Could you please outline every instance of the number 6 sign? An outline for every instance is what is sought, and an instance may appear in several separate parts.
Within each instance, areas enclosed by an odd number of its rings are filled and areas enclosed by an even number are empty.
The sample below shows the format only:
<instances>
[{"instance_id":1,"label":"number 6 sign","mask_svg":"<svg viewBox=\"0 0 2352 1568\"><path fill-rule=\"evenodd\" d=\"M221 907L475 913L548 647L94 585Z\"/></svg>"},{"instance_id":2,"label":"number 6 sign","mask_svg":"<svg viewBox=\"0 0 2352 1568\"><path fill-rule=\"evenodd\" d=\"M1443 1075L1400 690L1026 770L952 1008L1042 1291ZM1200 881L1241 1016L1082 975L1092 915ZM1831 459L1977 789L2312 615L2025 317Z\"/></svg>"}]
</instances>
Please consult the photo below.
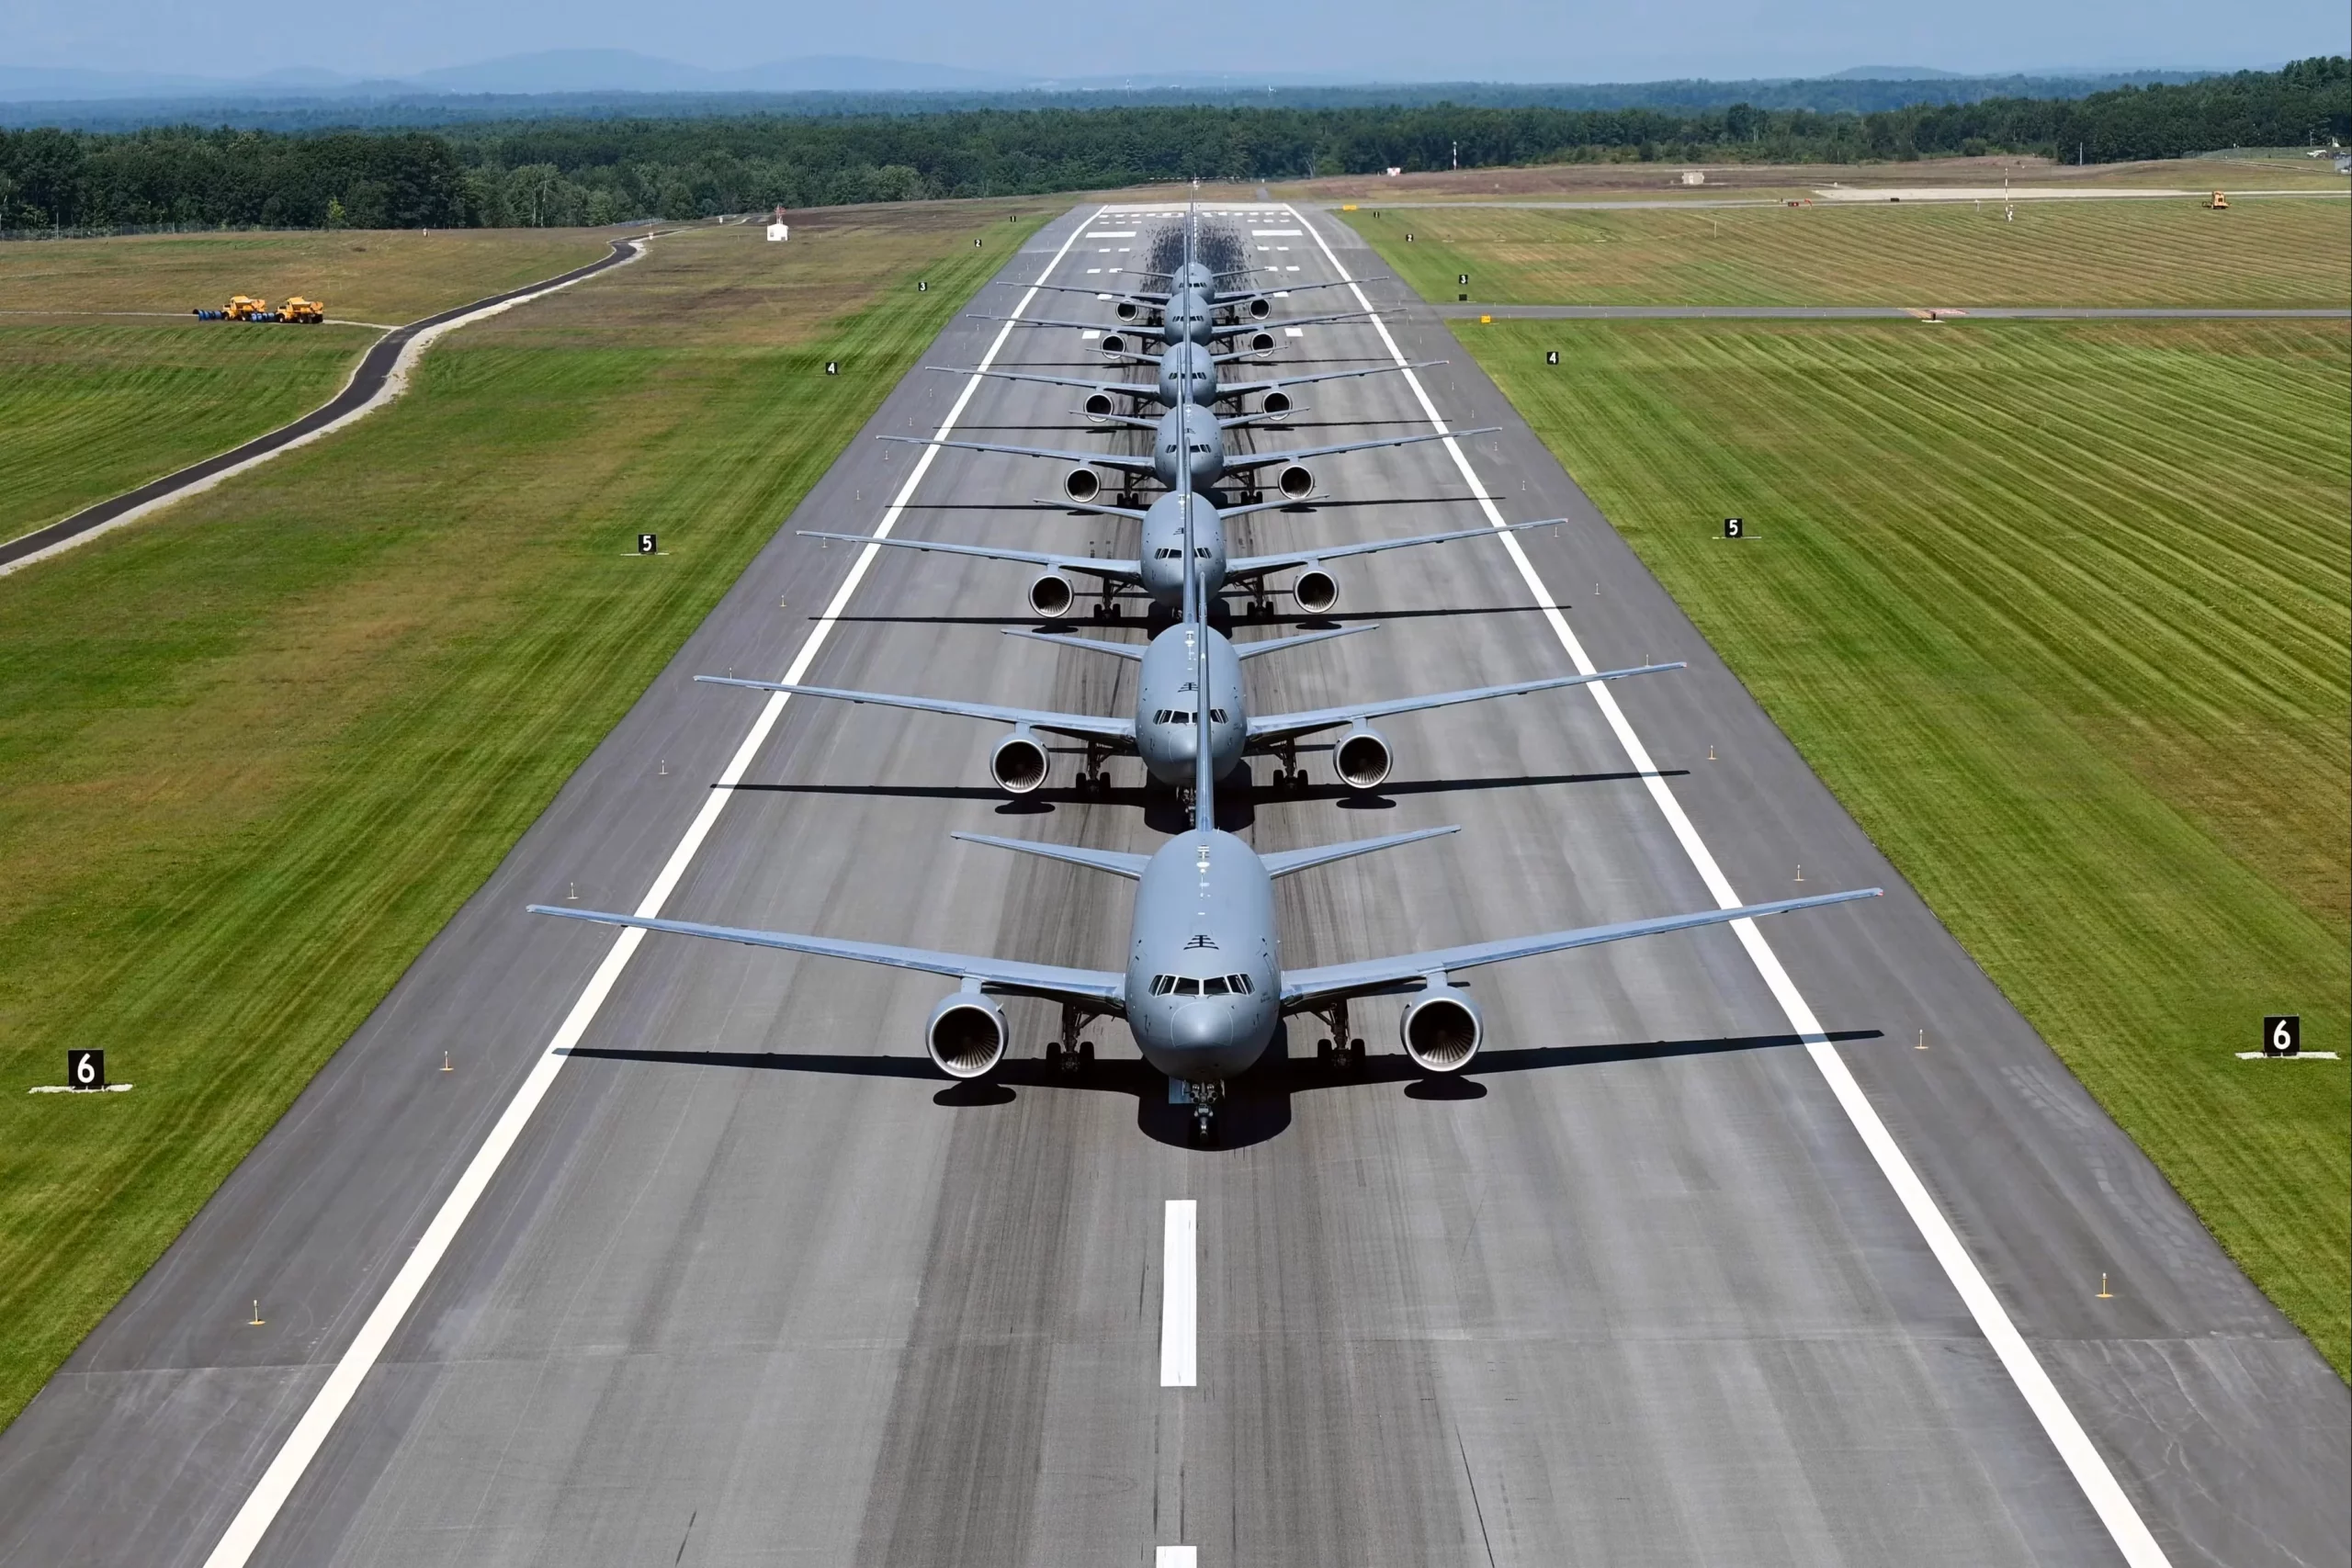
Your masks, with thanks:
<instances>
[{"instance_id":1,"label":"number 6 sign","mask_svg":"<svg viewBox=\"0 0 2352 1568\"><path fill-rule=\"evenodd\" d=\"M103 1050L93 1049L74 1049L67 1051L67 1085L74 1090L102 1090L107 1087Z\"/></svg>"},{"instance_id":2,"label":"number 6 sign","mask_svg":"<svg viewBox=\"0 0 2352 1568\"><path fill-rule=\"evenodd\" d=\"M2292 1056L2300 1055L2300 1015L2272 1015L2265 1017L2263 1023L2262 1054L2272 1056Z\"/></svg>"}]
</instances>

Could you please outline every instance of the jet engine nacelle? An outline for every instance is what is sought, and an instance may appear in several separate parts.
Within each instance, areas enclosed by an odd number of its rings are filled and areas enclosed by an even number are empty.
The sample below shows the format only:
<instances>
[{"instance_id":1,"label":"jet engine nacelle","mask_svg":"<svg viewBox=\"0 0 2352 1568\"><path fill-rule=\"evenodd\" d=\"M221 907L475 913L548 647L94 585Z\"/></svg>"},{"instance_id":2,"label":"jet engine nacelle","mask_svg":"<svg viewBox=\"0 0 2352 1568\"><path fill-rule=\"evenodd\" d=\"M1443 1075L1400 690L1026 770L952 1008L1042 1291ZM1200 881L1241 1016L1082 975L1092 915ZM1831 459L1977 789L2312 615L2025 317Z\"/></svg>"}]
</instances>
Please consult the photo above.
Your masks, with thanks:
<instances>
[{"instance_id":1,"label":"jet engine nacelle","mask_svg":"<svg viewBox=\"0 0 2352 1568\"><path fill-rule=\"evenodd\" d=\"M1066 476L1062 486L1067 499L1081 504L1093 502L1101 493L1102 487L1101 477L1092 468L1080 467L1071 469Z\"/></svg>"},{"instance_id":2,"label":"jet engine nacelle","mask_svg":"<svg viewBox=\"0 0 2352 1568\"><path fill-rule=\"evenodd\" d=\"M1114 412L1114 397L1104 392L1097 392L1087 395L1081 407L1088 419L1099 421L1106 419Z\"/></svg>"},{"instance_id":3,"label":"jet engine nacelle","mask_svg":"<svg viewBox=\"0 0 2352 1568\"><path fill-rule=\"evenodd\" d=\"M1046 781L1050 762L1045 746L1026 730L1017 730L1000 740L990 754L989 772L996 784L1011 795L1023 795L1039 789Z\"/></svg>"},{"instance_id":4,"label":"jet engine nacelle","mask_svg":"<svg viewBox=\"0 0 2352 1568\"><path fill-rule=\"evenodd\" d=\"M1392 747L1380 733L1361 723L1353 727L1336 745L1332 754L1335 772L1342 784L1353 791L1367 792L1377 789L1391 773L1394 759Z\"/></svg>"},{"instance_id":5,"label":"jet engine nacelle","mask_svg":"<svg viewBox=\"0 0 2352 1568\"><path fill-rule=\"evenodd\" d=\"M1291 412L1295 405L1289 394L1278 389L1265 393L1261 402L1261 411L1267 416L1279 418Z\"/></svg>"},{"instance_id":6,"label":"jet engine nacelle","mask_svg":"<svg viewBox=\"0 0 2352 1568\"><path fill-rule=\"evenodd\" d=\"M1276 475L1275 488L1285 500L1293 502L1305 501L1315 493L1317 485L1313 470L1303 463L1291 463L1281 467Z\"/></svg>"},{"instance_id":7,"label":"jet engine nacelle","mask_svg":"<svg viewBox=\"0 0 2352 1568\"><path fill-rule=\"evenodd\" d=\"M1271 313L1271 301L1262 296L1251 298L1247 306L1247 312L1250 319L1260 321L1266 319Z\"/></svg>"},{"instance_id":8,"label":"jet engine nacelle","mask_svg":"<svg viewBox=\"0 0 2352 1568\"><path fill-rule=\"evenodd\" d=\"M1104 355L1115 356L1126 354L1130 346L1125 334L1114 333L1105 333L1099 342L1100 350Z\"/></svg>"},{"instance_id":9,"label":"jet engine nacelle","mask_svg":"<svg viewBox=\"0 0 2352 1568\"><path fill-rule=\"evenodd\" d=\"M1033 612L1041 618L1057 619L1068 615L1073 606L1075 596L1074 587L1067 578L1056 572L1047 572L1034 580L1028 591L1028 602Z\"/></svg>"},{"instance_id":10,"label":"jet engine nacelle","mask_svg":"<svg viewBox=\"0 0 2352 1568\"><path fill-rule=\"evenodd\" d=\"M1003 1011L993 1000L974 992L957 992L943 999L931 1012L924 1030L924 1045L934 1065L954 1078L966 1079L980 1077L994 1069L1004 1055L1009 1034Z\"/></svg>"},{"instance_id":11,"label":"jet engine nacelle","mask_svg":"<svg viewBox=\"0 0 2352 1568\"><path fill-rule=\"evenodd\" d=\"M1276 340L1271 333L1260 332L1250 335L1246 344L1247 352L1256 355L1271 355L1276 347Z\"/></svg>"},{"instance_id":12,"label":"jet engine nacelle","mask_svg":"<svg viewBox=\"0 0 2352 1568\"><path fill-rule=\"evenodd\" d=\"M1317 565L1310 564L1295 580L1293 587L1294 596L1300 609L1309 615L1324 615L1335 607L1339 597L1339 586L1333 574Z\"/></svg>"},{"instance_id":13,"label":"jet engine nacelle","mask_svg":"<svg viewBox=\"0 0 2352 1568\"><path fill-rule=\"evenodd\" d=\"M1405 1051L1416 1066L1428 1074L1459 1072L1476 1055L1483 1039L1482 1011L1466 995L1450 988L1425 994L1406 1008L1400 1021L1400 1035Z\"/></svg>"},{"instance_id":14,"label":"jet engine nacelle","mask_svg":"<svg viewBox=\"0 0 2352 1568\"><path fill-rule=\"evenodd\" d=\"M1139 307L1133 301L1123 300L1116 304L1114 313L1121 321L1134 321L1139 314Z\"/></svg>"}]
</instances>

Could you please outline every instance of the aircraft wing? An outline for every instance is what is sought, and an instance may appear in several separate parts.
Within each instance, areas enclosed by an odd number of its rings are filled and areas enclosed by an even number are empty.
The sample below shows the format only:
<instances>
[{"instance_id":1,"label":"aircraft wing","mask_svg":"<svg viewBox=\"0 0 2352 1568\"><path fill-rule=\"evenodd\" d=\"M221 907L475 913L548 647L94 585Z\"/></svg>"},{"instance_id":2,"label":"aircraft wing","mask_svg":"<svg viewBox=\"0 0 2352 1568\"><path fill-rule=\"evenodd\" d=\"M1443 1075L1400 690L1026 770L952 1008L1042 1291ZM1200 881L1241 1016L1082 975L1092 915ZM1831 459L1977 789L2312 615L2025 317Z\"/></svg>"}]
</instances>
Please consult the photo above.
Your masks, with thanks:
<instances>
[{"instance_id":1,"label":"aircraft wing","mask_svg":"<svg viewBox=\"0 0 2352 1568\"><path fill-rule=\"evenodd\" d=\"M1046 291L1089 295L1114 299L1124 299L1154 309L1164 307L1171 297L1167 292L1042 284L1034 286ZM1121 274L1129 276L1166 276L1136 272Z\"/></svg>"},{"instance_id":2,"label":"aircraft wing","mask_svg":"<svg viewBox=\"0 0 2352 1568\"><path fill-rule=\"evenodd\" d=\"M1219 386L1216 392L1219 397L1257 393L1310 384L1434 367L1446 365L1447 361L1415 363L1408 366L1382 365L1355 369L1265 379Z\"/></svg>"},{"instance_id":3,"label":"aircraft wing","mask_svg":"<svg viewBox=\"0 0 2352 1568\"><path fill-rule=\"evenodd\" d=\"M1227 325L1216 325L1209 328L1211 335L1230 336L1251 331L1271 330L1277 327L1295 327L1369 319L1372 313L1366 310L1298 318L1270 319Z\"/></svg>"},{"instance_id":4,"label":"aircraft wing","mask_svg":"<svg viewBox=\"0 0 2352 1568\"><path fill-rule=\"evenodd\" d=\"M1131 324L1080 321L1068 320L1004 316L973 313L971 319L1043 327L1062 327L1099 333L1125 333L1137 330Z\"/></svg>"},{"instance_id":5,"label":"aircraft wing","mask_svg":"<svg viewBox=\"0 0 2352 1568\"><path fill-rule=\"evenodd\" d=\"M1136 728L1134 720L924 697L705 675L695 677L697 682L956 716L1008 724L1081 739L1134 743Z\"/></svg>"},{"instance_id":6,"label":"aircraft wing","mask_svg":"<svg viewBox=\"0 0 2352 1568\"><path fill-rule=\"evenodd\" d=\"M1033 565L1047 570L1073 571L1119 582L1140 581L1141 562L1107 559L913 539L802 530L802 536L953 554Z\"/></svg>"},{"instance_id":7,"label":"aircraft wing","mask_svg":"<svg viewBox=\"0 0 2352 1568\"><path fill-rule=\"evenodd\" d=\"M1254 716L1248 721L1247 736L1251 742L1287 739L1318 730L1396 714L1464 704L1685 668L1679 661L1584 674L1579 674L1288 714Z\"/></svg>"},{"instance_id":8,"label":"aircraft wing","mask_svg":"<svg viewBox=\"0 0 2352 1568\"><path fill-rule=\"evenodd\" d=\"M1309 283L1276 282L1263 288L1220 292L1214 297L1213 303L1222 306L1239 303L1254 298L1277 296L1304 291L1350 287L1346 280ZM1246 269L1238 274L1220 274L1221 276L1246 276L1260 269Z\"/></svg>"},{"instance_id":9,"label":"aircraft wing","mask_svg":"<svg viewBox=\"0 0 2352 1568\"><path fill-rule=\"evenodd\" d=\"M1459 831L1456 824L1385 836L1265 854L1261 859L1269 878L1278 878L1307 868Z\"/></svg>"},{"instance_id":10,"label":"aircraft wing","mask_svg":"<svg viewBox=\"0 0 2352 1568\"><path fill-rule=\"evenodd\" d=\"M1135 473L1153 473L1156 465L1150 456L1136 457L1028 447L999 444L885 435L876 438L879 440L1036 457L1076 464L1110 468Z\"/></svg>"},{"instance_id":11,"label":"aircraft wing","mask_svg":"<svg viewBox=\"0 0 2352 1568\"><path fill-rule=\"evenodd\" d=\"M1476 429L1417 434L1301 449L1250 454L1231 454L1226 457L1224 466L1227 471L1245 471L1283 462L1491 433L1500 427L1480 427ZM1144 459L1144 466L1149 468L1149 460Z\"/></svg>"},{"instance_id":12,"label":"aircraft wing","mask_svg":"<svg viewBox=\"0 0 2352 1568\"><path fill-rule=\"evenodd\" d=\"M1788 900L1550 932L1285 973L1281 999L1286 1011L1340 997L1409 987L1425 976L1590 945L1879 897L1882 889L1867 888Z\"/></svg>"},{"instance_id":13,"label":"aircraft wing","mask_svg":"<svg viewBox=\"0 0 2352 1568\"><path fill-rule=\"evenodd\" d=\"M1288 554L1237 558L1228 562L1227 576L1247 576L1386 550L1555 525L1567 522L1564 517L1506 525L1500 529L1486 526L1365 542L1315 551L1298 551Z\"/></svg>"},{"instance_id":14,"label":"aircraft wing","mask_svg":"<svg viewBox=\"0 0 2352 1568\"><path fill-rule=\"evenodd\" d=\"M1072 388L1112 394L1126 394L1148 399L1157 396L1156 383L1054 376L992 369L969 370L956 367L927 367L931 370L960 376L976 375L1012 381Z\"/></svg>"},{"instance_id":15,"label":"aircraft wing","mask_svg":"<svg viewBox=\"0 0 2352 1568\"><path fill-rule=\"evenodd\" d=\"M1118 974L958 954L886 944L532 904L529 912L604 924L712 939L808 954L840 958L979 982L984 989L1096 1003L1124 1001L1125 977Z\"/></svg>"}]
</instances>

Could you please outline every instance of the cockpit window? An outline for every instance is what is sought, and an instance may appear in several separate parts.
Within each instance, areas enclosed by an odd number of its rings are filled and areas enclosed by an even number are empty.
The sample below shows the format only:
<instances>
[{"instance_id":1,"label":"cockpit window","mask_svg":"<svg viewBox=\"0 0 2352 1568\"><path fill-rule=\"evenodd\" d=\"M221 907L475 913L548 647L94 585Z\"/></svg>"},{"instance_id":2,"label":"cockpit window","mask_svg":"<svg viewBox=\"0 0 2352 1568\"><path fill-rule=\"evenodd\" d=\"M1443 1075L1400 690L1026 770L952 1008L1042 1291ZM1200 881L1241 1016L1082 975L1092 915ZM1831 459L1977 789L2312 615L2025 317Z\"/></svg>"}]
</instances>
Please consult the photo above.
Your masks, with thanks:
<instances>
[{"instance_id":1,"label":"cockpit window","mask_svg":"<svg viewBox=\"0 0 2352 1568\"><path fill-rule=\"evenodd\" d=\"M1204 993L1209 995L1225 995L1228 993L1228 982L1226 976L1210 976L1203 982Z\"/></svg>"},{"instance_id":2,"label":"cockpit window","mask_svg":"<svg viewBox=\"0 0 2352 1568\"><path fill-rule=\"evenodd\" d=\"M1176 994L1182 996L1196 996L1201 994L1202 983L1195 977L1179 977L1176 984Z\"/></svg>"}]
</instances>

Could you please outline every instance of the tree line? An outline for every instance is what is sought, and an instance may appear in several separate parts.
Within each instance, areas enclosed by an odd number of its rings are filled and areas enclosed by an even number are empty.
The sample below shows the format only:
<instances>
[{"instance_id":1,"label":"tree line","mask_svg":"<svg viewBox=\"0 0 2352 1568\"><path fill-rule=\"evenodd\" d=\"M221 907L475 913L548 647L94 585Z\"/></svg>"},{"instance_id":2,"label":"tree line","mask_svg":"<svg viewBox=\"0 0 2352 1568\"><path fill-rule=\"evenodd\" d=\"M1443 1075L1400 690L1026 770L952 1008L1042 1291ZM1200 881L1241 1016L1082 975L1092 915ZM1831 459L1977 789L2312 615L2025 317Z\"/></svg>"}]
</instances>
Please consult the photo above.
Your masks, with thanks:
<instances>
[{"instance_id":1,"label":"tree line","mask_svg":"<svg viewBox=\"0 0 2352 1568\"><path fill-rule=\"evenodd\" d=\"M2233 146L2273 146L2352 136L2352 62L2332 56L2298 62L2278 70L2119 89L2078 98L1993 97L1864 113L1826 113L1737 103L1718 107L1584 109L1433 104L1341 107L1165 106L810 117L526 120L419 130L302 133L179 127L107 134L48 129L0 132L0 230L160 226L357 227L561 226L930 197L1036 194L1194 178L1256 181L1339 174L1592 161L1856 163L2005 152L2109 162L2169 157Z\"/></svg>"}]
</instances>

